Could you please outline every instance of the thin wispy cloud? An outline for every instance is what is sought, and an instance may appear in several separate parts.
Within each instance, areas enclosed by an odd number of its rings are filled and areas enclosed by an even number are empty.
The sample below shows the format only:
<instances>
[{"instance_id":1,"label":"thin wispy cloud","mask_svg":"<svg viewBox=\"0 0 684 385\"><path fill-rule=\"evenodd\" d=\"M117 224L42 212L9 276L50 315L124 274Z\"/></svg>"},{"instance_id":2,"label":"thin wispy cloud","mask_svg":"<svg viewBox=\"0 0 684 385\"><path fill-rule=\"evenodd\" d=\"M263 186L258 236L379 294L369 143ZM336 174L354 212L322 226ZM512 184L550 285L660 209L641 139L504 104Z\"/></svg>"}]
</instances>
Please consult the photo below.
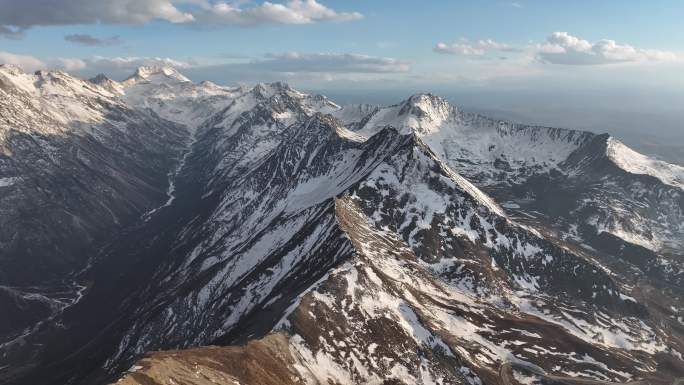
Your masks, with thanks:
<instances>
[{"instance_id":1,"label":"thin wispy cloud","mask_svg":"<svg viewBox=\"0 0 684 385\"><path fill-rule=\"evenodd\" d=\"M10 39L21 39L23 36L23 29L15 27L4 25L0 25L0 37L2 37Z\"/></svg>"},{"instance_id":2,"label":"thin wispy cloud","mask_svg":"<svg viewBox=\"0 0 684 385\"><path fill-rule=\"evenodd\" d=\"M434 47L433 51L437 53L443 54L460 55L468 56L473 55L485 55L485 50L474 46L470 44L466 43L456 42L458 43L448 43L440 42Z\"/></svg>"},{"instance_id":3,"label":"thin wispy cloud","mask_svg":"<svg viewBox=\"0 0 684 385\"><path fill-rule=\"evenodd\" d=\"M212 60L204 61L183 60L165 57L116 57L96 56L82 59L76 58L50 58L43 60L34 57L0 53L0 61L15 64L30 72L40 69L57 69L71 71L80 76L89 77L101 73L120 80L128 76L141 66L170 66L184 71L198 79L216 79L227 84L254 81L267 81L300 79L323 81L329 81L341 79L361 79L368 80L378 76L411 73L411 64L406 61L388 57L381 57L347 53L310 53L288 52L287 53L267 54L260 58L256 59L216 63Z\"/></svg>"},{"instance_id":4,"label":"thin wispy cloud","mask_svg":"<svg viewBox=\"0 0 684 385\"><path fill-rule=\"evenodd\" d=\"M395 42L391 41L379 41L376 43L376 47L380 49L386 49L395 48L399 46L399 44Z\"/></svg>"},{"instance_id":5,"label":"thin wispy cloud","mask_svg":"<svg viewBox=\"0 0 684 385\"><path fill-rule=\"evenodd\" d=\"M241 60L248 59L250 58L250 56L238 53L232 52L225 52L217 54L216 53L215 57L222 59Z\"/></svg>"},{"instance_id":6,"label":"thin wispy cloud","mask_svg":"<svg viewBox=\"0 0 684 385\"><path fill-rule=\"evenodd\" d=\"M98 38L88 34L72 34L64 36L65 41L67 41L76 44L94 47L105 47L118 45L122 43L118 36L114 36L106 38Z\"/></svg>"},{"instance_id":7,"label":"thin wispy cloud","mask_svg":"<svg viewBox=\"0 0 684 385\"><path fill-rule=\"evenodd\" d=\"M316 72L339 73L401 73L410 71L410 65L408 62L393 58L379 57L355 54L316 53L310 54L294 52L280 54L269 54L262 60L252 61L249 65L262 69L279 72Z\"/></svg>"},{"instance_id":8,"label":"thin wispy cloud","mask_svg":"<svg viewBox=\"0 0 684 385\"><path fill-rule=\"evenodd\" d=\"M521 49L508 44L495 41L491 39L480 40L475 43L471 43L465 39L460 39L462 40L452 43L439 42L433 49L434 52L444 54L470 56L482 56L492 51L513 52L519 52Z\"/></svg>"}]
</instances>

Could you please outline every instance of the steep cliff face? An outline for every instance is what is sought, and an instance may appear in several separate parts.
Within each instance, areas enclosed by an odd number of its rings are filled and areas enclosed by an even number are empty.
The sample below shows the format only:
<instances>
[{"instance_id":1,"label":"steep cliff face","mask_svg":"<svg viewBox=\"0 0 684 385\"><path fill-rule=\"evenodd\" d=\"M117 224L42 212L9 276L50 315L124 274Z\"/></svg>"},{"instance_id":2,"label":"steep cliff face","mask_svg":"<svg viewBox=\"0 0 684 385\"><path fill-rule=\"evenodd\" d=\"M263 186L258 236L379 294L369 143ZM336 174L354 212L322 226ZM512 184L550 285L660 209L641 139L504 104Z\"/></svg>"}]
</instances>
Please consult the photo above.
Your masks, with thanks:
<instances>
[{"instance_id":1,"label":"steep cliff face","mask_svg":"<svg viewBox=\"0 0 684 385\"><path fill-rule=\"evenodd\" d=\"M33 319L7 323L36 324L1 345L0 380L16 384L103 383L117 379L126 384L206 383L472 384L626 382L643 380L668 382L682 373L682 215L681 168L637 156L610 137L577 131L510 124L463 112L436 96L422 94L390 107L359 106L340 107L322 96L309 96L281 83L260 84L252 88L227 88L208 83L195 84L171 68L142 68L121 84L102 77L70 87L92 90L100 106L87 114L88 124L58 126L61 131L98 128L112 125L98 140L117 159L117 183L128 183L131 174L153 187L149 198L138 190L117 188L119 200L137 203L129 221L120 220L86 269L69 277L74 283L73 297L43 315L44 305L13 287L1 292L2 299L17 308L37 306ZM127 147L116 144L136 139L169 156L165 163L155 163L144 145ZM113 108L121 120L145 123L151 132L126 128L108 115ZM35 94L26 103L46 102L51 97ZM59 170L79 177L79 167ZM98 219L101 213L89 207L86 214ZM7 179L5 188L14 188L16 181Z\"/></svg>"}]
</instances>

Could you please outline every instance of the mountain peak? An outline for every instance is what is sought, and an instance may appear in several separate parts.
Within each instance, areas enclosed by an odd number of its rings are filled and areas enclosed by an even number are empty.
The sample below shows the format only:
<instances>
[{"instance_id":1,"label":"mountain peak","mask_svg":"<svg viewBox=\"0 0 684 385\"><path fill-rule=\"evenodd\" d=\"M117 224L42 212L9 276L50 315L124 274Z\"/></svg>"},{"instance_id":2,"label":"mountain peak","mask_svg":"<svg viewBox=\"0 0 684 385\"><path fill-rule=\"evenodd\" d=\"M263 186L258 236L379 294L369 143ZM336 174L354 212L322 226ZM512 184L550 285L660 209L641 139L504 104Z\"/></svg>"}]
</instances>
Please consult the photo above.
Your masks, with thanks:
<instances>
[{"instance_id":1,"label":"mountain peak","mask_svg":"<svg viewBox=\"0 0 684 385\"><path fill-rule=\"evenodd\" d=\"M436 95L429 93L419 93L412 96L402 103L400 114L401 115L410 113L419 116L447 116L456 109L448 101Z\"/></svg>"},{"instance_id":2,"label":"mountain peak","mask_svg":"<svg viewBox=\"0 0 684 385\"><path fill-rule=\"evenodd\" d=\"M97 84L101 84L110 81L109 77L108 77L104 74L101 73L90 79L88 80L91 82Z\"/></svg>"},{"instance_id":3,"label":"mountain peak","mask_svg":"<svg viewBox=\"0 0 684 385\"><path fill-rule=\"evenodd\" d=\"M39 70L34 72L35 76L42 80L49 80L60 79L64 81L81 81L83 80L66 72L61 70Z\"/></svg>"},{"instance_id":4,"label":"mountain peak","mask_svg":"<svg viewBox=\"0 0 684 385\"><path fill-rule=\"evenodd\" d=\"M98 75L88 80L89 82L97 85L106 89L107 90L116 94L123 94L124 92L122 88L121 84L111 79L104 74L98 74Z\"/></svg>"},{"instance_id":5,"label":"mountain peak","mask_svg":"<svg viewBox=\"0 0 684 385\"><path fill-rule=\"evenodd\" d=\"M408 99L398 105L397 117L402 125L409 127L414 131L422 135L439 131L443 123L452 119L457 109L441 97L428 93L420 93L412 96Z\"/></svg>"},{"instance_id":6,"label":"mountain peak","mask_svg":"<svg viewBox=\"0 0 684 385\"><path fill-rule=\"evenodd\" d=\"M656 178L664 183L684 190L684 167L668 163L648 157L633 150L612 136L607 138L607 154L610 160L622 169L630 173L640 175L648 175Z\"/></svg>"},{"instance_id":7,"label":"mountain peak","mask_svg":"<svg viewBox=\"0 0 684 385\"><path fill-rule=\"evenodd\" d=\"M278 81L279 82L267 83L257 83L253 89L255 93L267 98L268 98L276 94L286 92L290 92L294 91L287 83Z\"/></svg>"},{"instance_id":8,"label":"mountain peak","mask_svg":"<svg viewBox=\"0 0 684 385\"><path fill-rule=\"evenodd\" d=\"M444 99L432 93L428 92L422 92L411 95L407 100L407 102L417 103L421 102L430 101L444 101Z\"/></svg>"},{"instance_id":9,"label":"mountain peak","mask_svg":"<svg viewBox=\"0 0 684 385\"><path fill-rule=\"evenodd\" d=\"M20 67L16 65L10 64L0 64L0 70L7 73L12 75L16 75L25 74L24 70Z\"/></svg>"},{"instance_id":10,"label":"mountain peak","mask_svg":"<svg viewBox=\"0 0 684 385\"><path fill-rule=\"evenodd\" d=\"M133 79L138 79L151 80L156 77L166 78L182 82L190 82L190 80L173 67L169 66L140 66L133 75L126 80Z\"/></svg>"},{"instance_id":11,"label":"mountain peak","mask_svg":"<svg viewBox=\"0 0 684 385\"><path fill-rule=\"evenodd\" d=\"M222 87L215 83L210 81L204 80L199 83L200 86L206 88L217 89Z\"/></svg>"}]
</instances>

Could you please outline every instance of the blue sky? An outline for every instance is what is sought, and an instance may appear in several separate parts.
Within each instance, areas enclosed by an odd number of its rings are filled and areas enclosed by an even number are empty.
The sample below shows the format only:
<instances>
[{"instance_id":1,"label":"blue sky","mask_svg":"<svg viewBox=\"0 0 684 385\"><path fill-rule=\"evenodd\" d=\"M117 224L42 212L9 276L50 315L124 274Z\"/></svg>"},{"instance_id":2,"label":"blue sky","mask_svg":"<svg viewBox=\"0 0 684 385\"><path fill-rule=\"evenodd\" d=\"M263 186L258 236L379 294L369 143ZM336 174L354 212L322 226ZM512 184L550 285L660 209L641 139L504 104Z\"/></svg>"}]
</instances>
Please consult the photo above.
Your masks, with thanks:
<instances>
[{"instance_id":1,"label":"blue sky","mask_svg":"<svg viewBox=\"0 0 684 385\"><path fill-rule=\"evenodd\" d=\"M608 74L624 73L624 80L636 77L634 84L682 85L674 75L681 67L679 57L684 50L684 32L680 18L684 13L684 3L680 1L424 1L321 1L305 0L298 3L305 6L310 2L335 14L331 17L310 20L303 23L271 18L267 15L248 22L197 16L207 7L215 7L223 2L212 0L138 0L150 4L142 20L112 19L107 13L130 12L130 0L115 1L71 20L56 19L46 11L44 16L26 17L20 12L35 13L38 8L72 9L77 14L85 0L22 1L1 0L0 7L0 24L22 34L0 39L0 50L7 62L10 54L36 58L47 67L60 67L85 76L101 70L119 78L142 59L173 59L194 78L200 77L222 83L266 81L280 77L305 87L386 87L389 80L396 86L471 84L496 81L576 81L578 76L593 82ZM581 58L540 60L539 48L555 32L566 32L568 36L593 44L604 39L614 40L619 48L668 53L663 56L642 54L608 60L600 58L585 66ZM263 1L224 2L234 10L247 11L265 6ZM189 22L155 9L165 5L172 7L180 14L193 14L195 19ZM243 74L242 64L261 62L269 58L268 68ZM109 58L137 58L129 65L107 66ZM278 72L279 59L293 52L300 57L288 56L287 73ZM482 49L480 41L489 41L508 49ZM74 36L92 38L88 45L64 37ZM378 59L379 63L364 63L360 56ZM351 62L341 68L332 62L337 59ZM292 1L273 2L294 9ZM228 71L222 75L219 66L228 64ZM302 64L293 69L293 61ZM101 0L89 0L91 5Z\"/></svg>"},{"instance_id":2,"label":"blue sky","mask_svg":"<svg viewBox=\"0 0 684 385\"><path fill-rule=\"evenodd\" d=\"M321 1L324 5L336 10L361 12L363 19L340 23L314 23L306 25L271 25L246 28L228 25L217 27L200 27L153 21L142 25L72 25L61 27L35 27L27 32L24 39L14 41L4 40L1 45L4 49L26 54L85 56L94 54L168 56L214 56L222 50L254 55L283 50L321 51L334 49L355 51L367 54L391 53L409 58L419 58L430 51L436 40L447 40L463 37L475 40L488 38L518 44L542 40L553 31L565 31L591 41L608 38L633 45L659 49L681 49L684 45L681 17L684 13L684 4L680 1L523 1L514 2L498 1L403 1L374 0L370 1ZM75 46L64 41L62 36L76 33L90 34L94 36L120 36L125 44L98 50ZM377 43L394 43L380 48Z\"/></svg>"},{"instance_id":3,"label":"blue sky","mask_svg":"<svg viewBox=\"0 0 684 385\"><path fill-rule=\"evenodd\" d=\"M631 144L649 143L672 147L683 162L684 48L684 3L680 0L657 0L649 1L605 0L428 1L388 0L345 1L335 0L110 0L0 0L0 63L18 64L28 71L44 68L61 69L85 78L102 72L116 79L124 79L140 65L173 65L195 81L208 80L227 85L283 80L301 89L325 93L347 102L398 102L414 91L435 92L465 106L525 122L608 131L635 138Z\"/></svg>"}]
</instances>

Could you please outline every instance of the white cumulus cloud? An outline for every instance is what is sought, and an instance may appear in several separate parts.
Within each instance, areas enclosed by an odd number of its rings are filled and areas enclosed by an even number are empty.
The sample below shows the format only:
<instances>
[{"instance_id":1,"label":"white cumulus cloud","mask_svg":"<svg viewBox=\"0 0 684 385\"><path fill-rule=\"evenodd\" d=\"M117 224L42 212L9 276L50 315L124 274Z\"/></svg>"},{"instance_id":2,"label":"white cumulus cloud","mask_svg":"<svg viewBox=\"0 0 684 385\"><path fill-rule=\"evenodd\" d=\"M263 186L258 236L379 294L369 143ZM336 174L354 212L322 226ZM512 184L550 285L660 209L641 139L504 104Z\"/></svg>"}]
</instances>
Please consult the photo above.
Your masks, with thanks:
<instances>
[{"instance_id":1,"label":"white cumulus cloud","mask_svg":"<svg viewBox=\"0 0 684 385\"><path fill-rule=\"evenodd\" d=\"M566 32L555 32L547 38L546 42L538 47L538 58L543 62L553 64L578 65L596 65L627 62L660 61L672 61L677 59L677 55L673 52L657 50L637 48L627 44L619 44L613 40L605 39L592 43L586 40L573 36Z\"/></svg>"},{"instance_id":2,"label":"white cumulus cloud","mask_svg":"<svg viewBox=\"0 0 684 385\"><path fill-rule=\"evenodd\" d=\"M74 71L83 69L87 67L87 63L84 60L76 58L57 58L52 61L54 66L55 67L67 71Z\"/></svg>"},{"instance_id":3,"label":"white cumulus cloud","mask_svg":"<svg viewBox=\"0 0 684 385\"><path fill-rule=\"evenodd\" d=\"M0 0L0 34L11 37L16 37L26 29L37 26L87 24L103 23L110 24L142 24L155 20L163 20L175 23L186 23L194 20L194 16L190 13L179 10L171 0L24 0L20 1L12 0Z\"/></svg>"},{"instance_id":4,"label":"white cumulus cloud","mask_svg":"<svg viewBox=\"0 0 684 385\"><path fill-rule=\"evenodd\" d=\"M156 20L161 20L173 23L190 23L200 25L225 25L254 26L268 24L306 24L331 21L336 22L355 20L363 17L360 13L337 11L320 3L316 0L289 0L285 2L274 2L266 1L256 4L245 5L243 1L203 0L21 0L0 0L0 35L9 38L20 38L27 29L38 26L91 24L143 24ZM75 41L79 43L97 43L92 39L85 39L81 36L76 36Z\"/></svg>"},{"instance_id":5,"label":"white cumulus cloud","mask_svg":"<svg viewBox=\"0 0 684 385\"><path fill-rule=\"evenodd\" d=\"M226 2L220 2L204 5L204 10L201 14L201 21L213 24L230 24L242 26L254 26L266 24L309 24L318 22L333 21L341 22L361 19L362 15L357 12L338 12L314 0L291 0L285 3L273 3L268 1L256 6L244 7Z\"/></svg>"},{"instance_id":6,"label":"white cumulus cloud","mask_svg":"<svg viewBox=\"0 0 684 385\"><path fill-rule=\"evenodd\" d=\"M46 64L41 60L35 57L27 55L20 55L7 52L0 51L0 64L9 64L17 66L21 68L25 71L32 72L37 70L46 68Z\"/></svg>"}]
</instances>

